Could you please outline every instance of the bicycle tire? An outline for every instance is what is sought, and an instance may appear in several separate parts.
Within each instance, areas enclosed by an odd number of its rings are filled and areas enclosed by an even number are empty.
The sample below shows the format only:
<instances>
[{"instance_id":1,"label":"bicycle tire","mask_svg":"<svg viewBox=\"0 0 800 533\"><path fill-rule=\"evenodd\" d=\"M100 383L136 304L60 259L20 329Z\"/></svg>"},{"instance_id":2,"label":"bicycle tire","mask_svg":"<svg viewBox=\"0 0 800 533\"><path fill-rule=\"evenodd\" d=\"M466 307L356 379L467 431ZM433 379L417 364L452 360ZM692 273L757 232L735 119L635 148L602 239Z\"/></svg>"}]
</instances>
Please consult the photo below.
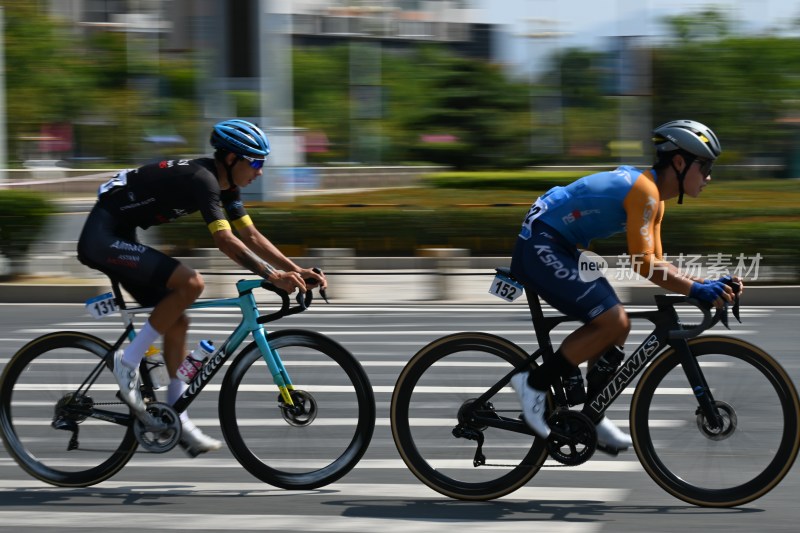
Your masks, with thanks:
<instances>
[{"instance_id":1,"label":"bicycle tire","mask_svg":"<svg viewBox=\"0 0 800 533\"><path fill-rule=\"evenodd\" d=\"M427 486L448 497L464 500L490 500L509 494L526 484L541 468L547 456L544 441L532 436L494 428L477 428L484 436L483 450L488 464L478 467L473 466L477 443L453 436L459 408L491 387L528 356L511 341L489 334L464 332L443 337L422 348L406 365L397 380L391 401L390 416L393 439L403 460L411 472ZM513 417L520 413L519 400L509 385L491 399L496 412L509 411Z\"/></svg>"},{"instance_id":2,"label":"bicycle tire","mask_svg":"<svg viewBox=\"0 0 800 533\"><path fill-rule=\"evenodd\" d=\"M257 345L252 343L243 349L226 374L220 391L219 414L223 434L233 455L245 469L257 478L274 486L286 489L314 489L334 482L352 470L367 450L374 430L376 414L374 393L366 373L352 354L330 338L314 332L301 330L283 330L267 335L270 346L281 354L281 358L297 390L308 392L316 403L316 417L306 426L294 426L284 418L278 405L279 395Z\"/></svg>"},{"instance_id":3,"label":"bicycle tire","mask_svg":"<svg viewBox=\"0 0 800 533\"><path fill-rule=\"evenodd\" d=\"M6 450L22 469L35 478L50 484L63 487L87 487L101 482L116 474L130 459L138 446L131 425L122 426L92 418L72 418L79 429L77 449L68 450L68 441L73 436L73 431L55 429L52 425L56 406L68 393L74 392L111 348L109 344L98 338L84 333L64 331L45 335L29 342L12 357L0 378L0 432ZM88 393L93 403L116 403L119 410L129 414L129 408L114 396L118 388L110 370L106 366Z\"/></svg>"},{"instance_id":4,"label":"bicycle tire","mask_svg":"<svg viewBox=\"0 0 800 533\"><path fill-rule=\"evenodd\" d=\"M655 359L642 376L631 400L631 434L638 457L650 477L667 492L688 503L706 507L731 507L745 504L763 496L776 486L790 470L800 447L800 406L795 388L785 371L773 358L755 346L741 340L709 335L688 341L691 352L698 360L715 402L723 402L727 430L716 434L704 428L698 419L697 400L688 386L683 390L673 388L679 383L686 384L686 378L675 350L669 349ZM670 422L657 420L665 413L669 414Z\"/></svg>"}]
</instances>

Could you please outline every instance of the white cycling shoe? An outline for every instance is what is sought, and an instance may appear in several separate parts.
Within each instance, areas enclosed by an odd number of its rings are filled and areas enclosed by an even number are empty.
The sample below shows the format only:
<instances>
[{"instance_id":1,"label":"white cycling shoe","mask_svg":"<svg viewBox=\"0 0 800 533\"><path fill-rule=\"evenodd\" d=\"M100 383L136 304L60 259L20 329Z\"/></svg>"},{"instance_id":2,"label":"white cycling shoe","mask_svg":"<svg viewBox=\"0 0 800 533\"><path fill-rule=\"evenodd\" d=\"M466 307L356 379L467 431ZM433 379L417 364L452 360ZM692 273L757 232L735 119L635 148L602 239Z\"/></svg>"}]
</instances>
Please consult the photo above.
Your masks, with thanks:
<instances>
[{"instance_id":1,"label":"white cycling shoe","mask_svg":"<svg viewBox=\"0 0 800 533\"><path fill-rule=\"evenodd\" d=\"M550 433L550 429L545 420L545 404L547 395L547 391L541 391L531 387L528 383L528 372L523 372L513 376L510 381L512 388L516 391L519 398L522 409L524 419L527 424L534 432L538 437L547 438Z\"/></svg>"},{"instance_id":2,"label":"white cycling shoe","mask_svg":"<svg viewBox=\"0 0 800 533\"><path fill-rule=\"evenodd\" d=\"M604 417L601 421L596 424L596 428L598 441L598 448L614 455L619 452L626 450L632 446L632 440L630 435L619 429L608 417Z\"/></svg>"},{"instance_id":3,"label":"white cycling shoe","mask_svg":"<svg viewBox=\"0 0 800 533\"><path fill-rule=\"evenodd\" d=\"M181 437L179 444L190 457L195 457L203 453L220 449L224 443L205 434L190 420L182 423L182 428Z\"/></svg>"},{"instance_id":4,"label":"white cycling shoe","mask_svg":"<svg viewBox=\"0 0 800 533\"><path fill-rule=\"evenodd\" d=\"M141 419L145 419L147 415L146 410L141 394L140 388L139 371L138 367L134 368L130 368L122 362L123 354L123 350L119 350L114 354L112 371L120 390L118 395L120 399L132 409L137 417Z\"/></svg>"}]
</instances>

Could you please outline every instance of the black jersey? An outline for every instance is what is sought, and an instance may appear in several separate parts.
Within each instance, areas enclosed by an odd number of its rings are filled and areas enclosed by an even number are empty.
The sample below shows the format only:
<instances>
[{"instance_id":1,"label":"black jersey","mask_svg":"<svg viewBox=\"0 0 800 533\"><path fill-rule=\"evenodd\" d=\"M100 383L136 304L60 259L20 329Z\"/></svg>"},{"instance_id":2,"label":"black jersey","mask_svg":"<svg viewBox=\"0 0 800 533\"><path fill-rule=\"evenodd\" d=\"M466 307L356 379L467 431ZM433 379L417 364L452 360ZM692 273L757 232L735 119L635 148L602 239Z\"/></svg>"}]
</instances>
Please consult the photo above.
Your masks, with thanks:
<instances>
[{"instance_id":1,"label":"black jersey","mask_svg":"<svg viewBox=\"0 0 800 533\"><path fill-rule=\"evenodd\" d=\"M226 190L220 190L214 159L209 158L186 160L166 160L121 172L100 187L99 192L100 203L115 219L133 227L146 228L171 221L199 210L211 233L224 229L230 229L229 219L239 228L252 224L240 198L240 189L234 186Z\"/></svg>"}]
</instances>

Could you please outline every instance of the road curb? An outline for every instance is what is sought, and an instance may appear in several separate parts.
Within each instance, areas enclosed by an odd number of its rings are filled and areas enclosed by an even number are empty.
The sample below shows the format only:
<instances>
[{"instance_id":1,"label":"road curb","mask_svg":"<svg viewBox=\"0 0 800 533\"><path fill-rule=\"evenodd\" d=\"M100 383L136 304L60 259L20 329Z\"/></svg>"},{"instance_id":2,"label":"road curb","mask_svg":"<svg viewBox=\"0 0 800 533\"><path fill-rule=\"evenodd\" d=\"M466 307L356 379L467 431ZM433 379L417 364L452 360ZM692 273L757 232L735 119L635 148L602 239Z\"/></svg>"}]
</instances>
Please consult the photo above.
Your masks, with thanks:
<instances>
[{"instance_id":1,"label":"road curb","mask_svg":"<svg viewBox=\"0 0 800 533\"><path fill-rule=\"evenodd\" d=\"M72 284L41 284L19 283L0 283L0 303L82 303L91 298L109 290L108 284L96 283Z\"/></svg>"},{"instance_id":2,"label":"road curb","mask_svg":"<svg viewBox=\"0 0 800 533\"><path fill-rule=\"evenodd\" d=\"M99 280L94 283L90 281L78 284L0 283L0 303L82 303L93 297L110 290L108 283ZM789 306L800 305L800 285L777 285L773 286L747 286L742 303L746 306ZM484 291L464 293L455 290L448 292L443 300L437 291L430 292L429 297L420 298L418 293L414 298L409 294L408 303L435 302L483 304L493 304L497 300ZM614 287L623 303L629 305L650 305L654 303L653 295L665 292L657 286L637 285L621 285L615 284ZM372 292L344 291L336 293L334 302L345 304L375 304L383 301ZM403 296L395 294L394 303L403 303ZM203 297L220 297L215 294L204 294ZM430 276L430 274L417 274L417 276ZM332 281L336 275L330 275Z\"/></svg>"}]
</instances>

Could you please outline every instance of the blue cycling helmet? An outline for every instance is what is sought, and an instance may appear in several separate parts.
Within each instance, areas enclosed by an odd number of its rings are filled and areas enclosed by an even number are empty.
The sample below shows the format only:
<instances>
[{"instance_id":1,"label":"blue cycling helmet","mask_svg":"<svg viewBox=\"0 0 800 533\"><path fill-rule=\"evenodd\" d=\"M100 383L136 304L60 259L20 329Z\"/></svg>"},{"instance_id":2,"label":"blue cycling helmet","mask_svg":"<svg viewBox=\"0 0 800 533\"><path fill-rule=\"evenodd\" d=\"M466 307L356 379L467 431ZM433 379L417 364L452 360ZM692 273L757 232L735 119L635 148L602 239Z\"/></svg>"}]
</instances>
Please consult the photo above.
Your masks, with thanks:
<instances>
[{"instance_id":1,"label":"blue cycling helmet","mask_svg":"<svg viewBox=\"0 0 800 533\"><path fill-rule=\"evenodd\" d=\"M215 149L229 152L254 159L265 159L270 152L270 145L268 139L261 129L248 121L237 119L231 119L217 123L213 128L210 139L210 143Z\"/></svg>"}]
</instances>

